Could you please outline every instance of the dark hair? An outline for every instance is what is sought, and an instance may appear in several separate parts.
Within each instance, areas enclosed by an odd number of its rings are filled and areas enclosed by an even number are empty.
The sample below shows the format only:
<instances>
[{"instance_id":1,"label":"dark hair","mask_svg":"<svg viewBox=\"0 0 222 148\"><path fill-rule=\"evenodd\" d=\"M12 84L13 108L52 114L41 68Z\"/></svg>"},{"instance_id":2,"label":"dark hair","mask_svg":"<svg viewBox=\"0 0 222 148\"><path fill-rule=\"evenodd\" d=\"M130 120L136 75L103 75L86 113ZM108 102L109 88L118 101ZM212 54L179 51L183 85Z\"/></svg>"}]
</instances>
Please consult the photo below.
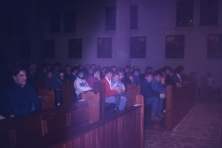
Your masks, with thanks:
<instances>
[{"instance_id":1,"label":"dark hair","mask_svg":"<svg viewBox=\"0 0 222 148\"><path fill-rule=\"evenodd\" d=\"M85 75L83 70L79 69L81 70L78 70L77 75L80 75L78 74L83 73Z\"/></svg>"},{"instance_id":2,"label":"dark hair","mask_svg":"<svg viewBox=\"0 0 222 148\"><path fill-rule=\"evenodd\" d=\"M166 70L170 70L173 69L169 66L165 66L162 68L166 73Z\"/></svg>"},{"instance_id":3,"label":"dark hair","mask_svg":"<svg viewBox=\"0 0 222 148\"><path fill-rule=\"evenodd\" d=\"M175 69L175 73L178 73L179 74L183 72L184 68L182 65L178 65Z\"/></svg>"},{"instance_id":4,"label":"dark hair","mask_svg":"<svg viewBox=\"0 0 222 148\"><path fill-rule=\"evenodd\" d=\"M131 77L129 76L133 77L133 74L129 73L128 75L127 73L127 78Z\"/></svg>"},{"instance_id":5,"label":"dark hair","mask_svg":"<svg viewBox=\"0 0 222 148\"><path fill-rule=\"evenodd\" d=\"M24 68L20 67L16 67L18 66L14 67L13 67L11 71L11 75L13 76L17 76L20 72L21 71L25 71L26 73L26 70Z\"/></svg>"},{"instance_id":6,"label":"dark hair","mask_svg":"<svg viewBox=\"0 0 222 148\"><path fill-rule=\"evenodd\" d=\"M112 73L112 70L108 67L107 67L104 72L105 75L109 73Z\"/></svg>"},{"instance_id":7,"label":"dark hair","mask_svg":"<svg viewBox=\"0 0 222 148\"><path fill-rule=\"evenodd\" d=\"M79 66L75 66L72 68L72 72L76 70L79 70Z\"/></svg>"},{"instance_id":8,"label":"dark hair","mask_svg":"<svg viewBox=\"0 0 222 148\"><path fill-rule=\"evenodd\" d=\"M156 70L153 75L156 76L158 75L163 76L161 71L160 70Z\"/></svg>"},{"instance_id":9,"label":"dark hair","mask_svg":"<svg viewBox=\"0 0 222 148\"><path fill-rule=\"evenodd\" d=\"M119 73L118 72L114 72L113 75L113 77L117 75L119 75Z\"/></svg>"},{"instance_id":10,"label":"dark hair","mask_svg":"<svg viewBox=\"0 0 222 148\"><path fill-rule=\"evenodd\" d=\"M139 68L135 68L137 69L133 69L132 73L134 74L136 71L139 73L141 72Z\"/></svg>"},{"instance_id":11,"label":"dark hair","mask_svg":"<svg viewBox=\"0 0 222 148\"><path fill-rule=\"evenodd\" d=\"M153 70L154 69L150 66L147 66L145 70L145 72L149 70Z\"/></svg>"},{"instance_id":12,"label":"dark hair","mask_svg":"<svg viewBox=\"0 0 222 148\"><path fill-rule=\"evenodd\" d=\"M153 76L153 73L151 72L146 72L145 75L145 77L149 77L147 76L151 75Z\"/></svg>"},{"instance_id":13,"label":"dark hair","mask_svg":"<svg viewBox=\"0 0 222 148\"><path fill-rule=\"evenodd\" d=\"M100 72L100 70L96 68L94 70L93 68L92 74L96 73L97 71Z\"/></svg>"},{"instance_id":14,"label":"dark hair","mask_svg":"<svg viewBox=\"0 0 222 148\"><path fill-rule=\"evenodd\" d=\"M128 65L124 68L127 69L127 68L131 69L131 66Z\"/></svg>"},{"instance_id":15,"label":"dark hair","mask_svg":"<svg viewBox=\"0 0 222 148\"><path fill-rule=\"evenodd\" d=\"M65 71L63 70L59 70L58 74L62 73L65 74Z\"/></svg>"},{"instance_id":16,"label":"dark hair","mask_svg":"<svg viewBox=\"0 0 222 148\"><path fill-rule=\"evenodd\" d=\"M49 73L53 73L53 71L52 70L48 70L47 73L48 74Z\"/></svg>"}]
</instances>

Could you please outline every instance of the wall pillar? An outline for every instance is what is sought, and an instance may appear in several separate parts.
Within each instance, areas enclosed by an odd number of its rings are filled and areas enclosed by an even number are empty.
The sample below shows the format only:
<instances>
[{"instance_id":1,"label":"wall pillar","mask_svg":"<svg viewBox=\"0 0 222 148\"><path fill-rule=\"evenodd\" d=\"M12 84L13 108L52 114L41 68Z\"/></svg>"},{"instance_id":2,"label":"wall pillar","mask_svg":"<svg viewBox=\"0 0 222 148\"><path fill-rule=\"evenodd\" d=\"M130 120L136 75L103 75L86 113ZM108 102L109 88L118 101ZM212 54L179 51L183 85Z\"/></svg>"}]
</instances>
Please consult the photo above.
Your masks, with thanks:
<instances>
[{"instance_id":1,"label":"wall pillar","mask_svg":"<svg viewBox=\"0 0 222 148\"><path fill-rule=\"evenodd\" d=\"M116 35L115 40L116 38L114 45L116 42L116 46L113 47L115 48L114 50L116 55L114 55L116 58L116 66L119 67L125 67L125 66L130 64L130 51L129 53L130 44L129 39L130 41L130 0L117 0L116 3Z\"/></svg>"}]
</instances>

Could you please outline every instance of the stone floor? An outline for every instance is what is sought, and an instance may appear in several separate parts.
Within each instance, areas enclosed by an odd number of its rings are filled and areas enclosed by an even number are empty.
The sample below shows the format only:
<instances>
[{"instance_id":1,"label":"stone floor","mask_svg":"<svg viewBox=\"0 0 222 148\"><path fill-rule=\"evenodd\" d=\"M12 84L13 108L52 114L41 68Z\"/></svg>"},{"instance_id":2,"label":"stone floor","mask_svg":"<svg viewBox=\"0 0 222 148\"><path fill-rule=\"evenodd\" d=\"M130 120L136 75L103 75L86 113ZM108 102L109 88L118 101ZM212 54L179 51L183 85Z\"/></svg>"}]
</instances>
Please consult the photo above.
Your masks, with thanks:
<instances>
[{"instance_id":1,"label":"stone floor","mask_svg":"<svg viewBox=\"0 0 222 148\"><path fill-rule=\"evenodd\" d=\"M185 117L177 126L174 130L169 132L165 130L164 125L161 125L160 131L154 131L152 123L147 119L146 125L145 140L145 148L222 148L222 98L204 98L197 103Z\"/></svg>"}]
</instances>

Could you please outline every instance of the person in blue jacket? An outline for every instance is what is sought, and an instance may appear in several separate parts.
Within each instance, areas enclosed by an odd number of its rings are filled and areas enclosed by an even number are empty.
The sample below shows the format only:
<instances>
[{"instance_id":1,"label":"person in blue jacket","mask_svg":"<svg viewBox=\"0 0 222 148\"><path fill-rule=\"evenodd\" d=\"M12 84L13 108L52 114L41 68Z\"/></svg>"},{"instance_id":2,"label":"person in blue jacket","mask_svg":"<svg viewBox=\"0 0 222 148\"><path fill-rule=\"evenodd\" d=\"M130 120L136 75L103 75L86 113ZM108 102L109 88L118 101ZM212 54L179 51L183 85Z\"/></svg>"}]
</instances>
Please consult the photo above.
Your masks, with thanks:
<instances>
[{"instance_id":1,"label":"person in blue jacket","mask_svg":"<svg viewBox=\"0 0 222 148\"><path fill-rule=\"evenodd\" d=\"M14 81L9 85L3 93L2 99L1 101L3 109L2 112L2 116L4 116L6 118L19 116L42 110L41 109L41 104L40 100L37 95L33 86L29 84L26 83L27 78L25 70L19 67L15 67L12 71L12 76Z\"/></svg>"},{"instance_id":2,"label":"person in blue jacket","mask_svg":"<svg viewBox=\"0 0 222 148\"><path fill-rule=\"evenodd\" d=\"M145 99L146 105L150 104L152 105L151 116L151 120L154 121L158 122L158 121L162 120L162 117L158 116L157 117L158 111L158 107L162 105L160 104L162 103L160 99L158 98L164 98L165 96L165 94L164 93L160 93L156 91L153 90L152 85L153 76L151 72L149 72L145 74L145 78L141 83L141 94L143 95Z\"/></svg>"}]
</instances>

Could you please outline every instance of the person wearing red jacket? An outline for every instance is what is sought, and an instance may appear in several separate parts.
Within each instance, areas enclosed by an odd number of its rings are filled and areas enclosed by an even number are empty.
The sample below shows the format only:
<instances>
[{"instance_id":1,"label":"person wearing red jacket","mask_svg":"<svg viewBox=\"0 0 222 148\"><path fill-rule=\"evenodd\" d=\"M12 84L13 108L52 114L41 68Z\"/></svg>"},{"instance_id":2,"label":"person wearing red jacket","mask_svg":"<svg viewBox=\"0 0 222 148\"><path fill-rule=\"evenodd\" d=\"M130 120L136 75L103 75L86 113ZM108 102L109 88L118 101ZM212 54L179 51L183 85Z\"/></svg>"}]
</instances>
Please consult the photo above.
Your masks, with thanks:
<instances>
[{"instance_id":1,"label":"person wearing red jacket","mask_svg":"<svg viewBox=\"0 0 222 148\"><path fill-rule=\"evenodd\" d=\"M122 90L121 89L113 90L111 89L111 85L112 73L111 69L107 68L105 71L105 76L103 80L102 81L105 85L105 102L108 103L115 103L116 101L116 99L115 94L120 93L121 93ZM122 96L121 96L120 100L119 105L116 109L117 110L121 110L125 109L126 103L126 97Z\"/></svg>"}]
</instances>

